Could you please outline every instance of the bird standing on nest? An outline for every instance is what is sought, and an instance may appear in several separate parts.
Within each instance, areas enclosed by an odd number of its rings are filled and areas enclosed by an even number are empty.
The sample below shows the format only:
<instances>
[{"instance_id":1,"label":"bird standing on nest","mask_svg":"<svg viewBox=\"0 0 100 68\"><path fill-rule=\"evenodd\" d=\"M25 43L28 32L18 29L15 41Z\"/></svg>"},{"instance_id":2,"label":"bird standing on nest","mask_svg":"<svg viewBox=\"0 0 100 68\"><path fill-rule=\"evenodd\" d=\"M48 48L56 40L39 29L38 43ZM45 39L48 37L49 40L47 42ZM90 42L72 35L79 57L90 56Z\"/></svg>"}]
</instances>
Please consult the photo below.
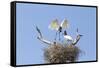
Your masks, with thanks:
<instances>
[{"instance_id":1,"label":"bird standing on nest","mask_svg":"<svg viewBox=\"0 0 100 68\"><path fill-rule=\"evenodd\" d=\"M74 39L69 35L67 33L65 29L64 34L65 42L63 43L70 45L76 45L77 43L83 35L79 34L78 33L78 28L77 31L77 35L76 39Z\"/></svg>"},{"instance_id":2,"label":"bird standing on nest","mask_svg":"<svg viewBox=\"0 0 100 68\"><path fill-rule=\"evenodd\" d=\"M72 45L73 39L70 35L68 35L65 29L64 34L64 44L70 45L71 43Z\"/></svg>"}]
</instances>

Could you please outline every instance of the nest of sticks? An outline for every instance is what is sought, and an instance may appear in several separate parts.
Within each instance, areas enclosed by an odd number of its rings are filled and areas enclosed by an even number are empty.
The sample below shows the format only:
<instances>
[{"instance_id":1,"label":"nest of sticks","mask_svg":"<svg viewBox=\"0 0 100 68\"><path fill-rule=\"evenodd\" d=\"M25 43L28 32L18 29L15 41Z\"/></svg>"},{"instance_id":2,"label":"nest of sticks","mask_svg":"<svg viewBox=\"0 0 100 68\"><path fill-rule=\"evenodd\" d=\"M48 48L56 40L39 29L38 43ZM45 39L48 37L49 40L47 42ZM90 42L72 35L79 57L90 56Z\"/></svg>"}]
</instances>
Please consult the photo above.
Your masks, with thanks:
<instances>
[{"instance_id":1,"label":"nest of sticks","mask_svg":"<svg viewBox=\"0 0 100 68\"><path fill-rule=\"evenodd\" d=\"M69 45L63 46L62 44L58 43L54 44L53 44L44 49L44 58L47 63L62 63L75 62L78 58L78 54L79 56L80 51L78 47L73 45Z\"/></svg>"}]
</instances>

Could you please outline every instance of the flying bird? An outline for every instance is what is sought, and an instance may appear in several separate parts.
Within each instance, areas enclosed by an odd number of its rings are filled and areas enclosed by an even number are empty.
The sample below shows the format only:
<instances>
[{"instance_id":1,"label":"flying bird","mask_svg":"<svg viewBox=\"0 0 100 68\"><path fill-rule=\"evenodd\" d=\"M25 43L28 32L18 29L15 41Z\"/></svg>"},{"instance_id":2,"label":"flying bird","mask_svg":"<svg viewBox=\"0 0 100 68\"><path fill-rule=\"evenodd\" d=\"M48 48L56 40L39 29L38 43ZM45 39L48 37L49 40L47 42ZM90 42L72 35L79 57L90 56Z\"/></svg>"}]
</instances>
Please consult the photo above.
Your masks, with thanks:
<instances>
[{"instance_id":1,"label":"flying bird","mask_svg":"<svg viewBox=\"0 0 100 68\"><path fill-rule=\"evenodd\" d=\"M67 20L65 18L61 23L60 25L57 19L56 19L54 20L53 20L49 26L49 28L56 31L56 35L55 39L56 41L57 33L59 34L59 41L60 39L60 34L64 28L65 29L68 28L69 24Z\"/></svg>"}]
</instances>

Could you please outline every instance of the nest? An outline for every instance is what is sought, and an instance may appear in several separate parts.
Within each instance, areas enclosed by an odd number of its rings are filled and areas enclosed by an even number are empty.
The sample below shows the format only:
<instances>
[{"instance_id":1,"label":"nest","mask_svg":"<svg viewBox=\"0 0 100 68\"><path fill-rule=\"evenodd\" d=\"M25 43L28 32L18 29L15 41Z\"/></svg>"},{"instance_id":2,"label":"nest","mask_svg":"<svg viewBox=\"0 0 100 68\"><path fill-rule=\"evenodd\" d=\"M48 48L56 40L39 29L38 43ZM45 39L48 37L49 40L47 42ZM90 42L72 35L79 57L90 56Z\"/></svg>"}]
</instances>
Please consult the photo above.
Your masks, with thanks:
<instances>
[{"instance_id":1,"label":"nest","mask_svg":"<svg viewBox=\"0 0 100 68\"><path fill-rule=\"evenodd\" d=\"M44 58L46 62L51 63L61 63L74 62L78 59L79 51L80 51L78 47L73 45L69 45L63 46L62 44L58 43L51 45L44 49Z\"/></svg>"}]
</instances>

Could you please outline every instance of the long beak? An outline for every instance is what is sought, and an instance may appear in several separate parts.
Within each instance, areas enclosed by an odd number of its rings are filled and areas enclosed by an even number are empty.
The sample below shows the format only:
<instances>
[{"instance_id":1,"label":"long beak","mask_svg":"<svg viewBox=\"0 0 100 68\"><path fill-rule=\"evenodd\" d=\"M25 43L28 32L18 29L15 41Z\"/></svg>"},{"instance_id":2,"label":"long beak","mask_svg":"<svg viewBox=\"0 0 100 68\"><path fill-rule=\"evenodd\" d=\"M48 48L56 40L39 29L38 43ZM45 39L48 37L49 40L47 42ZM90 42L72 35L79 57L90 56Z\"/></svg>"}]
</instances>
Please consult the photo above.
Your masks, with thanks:
<instances>
[{"instance_id":1,"label":"long beak","mask_svg":"<svg viewBox=\"0 0 100 68\"><path fill-rule=\"evenodd\" d=\"M80 35L78 36L82 36L84 35Z\"/></svg>"}]
</instances>

